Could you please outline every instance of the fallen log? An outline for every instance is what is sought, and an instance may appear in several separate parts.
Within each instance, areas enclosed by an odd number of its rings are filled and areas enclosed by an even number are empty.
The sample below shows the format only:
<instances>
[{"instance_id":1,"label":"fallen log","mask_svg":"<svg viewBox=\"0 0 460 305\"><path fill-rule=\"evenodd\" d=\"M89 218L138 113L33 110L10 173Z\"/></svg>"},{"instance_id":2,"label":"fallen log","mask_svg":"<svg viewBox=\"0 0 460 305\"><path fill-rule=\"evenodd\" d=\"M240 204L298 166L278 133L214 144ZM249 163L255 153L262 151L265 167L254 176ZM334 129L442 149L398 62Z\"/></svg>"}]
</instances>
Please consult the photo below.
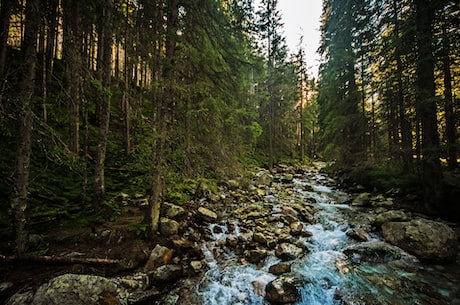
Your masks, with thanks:
<instances>
[{"instance_id":1,"label":"fallen log","mask_svg":"<svg viewBox=\"0 0 460 305\"><path fill-rule=\"evenodd\" d=\"M10 256L0 255L0 262L23 262L46 263L74 264L100 265L116 265L126 269L125 265L122 261L104 258L91 258L77 257L55 256Z\"/></svg>"}]
</instances>

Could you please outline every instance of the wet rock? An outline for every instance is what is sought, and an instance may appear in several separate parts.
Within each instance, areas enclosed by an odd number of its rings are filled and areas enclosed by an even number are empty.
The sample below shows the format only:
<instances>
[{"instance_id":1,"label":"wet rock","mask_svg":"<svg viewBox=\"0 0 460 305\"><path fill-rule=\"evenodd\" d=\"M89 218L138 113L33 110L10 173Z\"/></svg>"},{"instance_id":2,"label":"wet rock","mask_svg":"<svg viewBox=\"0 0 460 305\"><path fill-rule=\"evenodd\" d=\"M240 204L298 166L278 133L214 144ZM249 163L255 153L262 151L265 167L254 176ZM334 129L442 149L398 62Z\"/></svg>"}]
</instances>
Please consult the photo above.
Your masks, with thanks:
<instances>
[{"instance_id":1,"label":"wet rock","mask_svg":"<svg viewBox=\"0 0 460 305\"><path fill-rule=\"evenodd\" d=\"M166 264L165 259L169 257L168 256L172 254L172 250L166 247L157 244L153 250L152 251L146 264L144 268L145 273L146 272L154 270L154 269Z\"/></svg>"},{"instance_id":2,"label":"wet rock","mask_svg":"<svg viewBox=\"0 0 460 305\"><path fill-rule=\"evenodd\" d=\"M52 279L48 282L39 287L33 298L32 305L59 305L63 304L70 305L80 305L121 304L120 300L117 297L117 287L114 282L104 277L89 275L66 274Z\"/></svg>"},{"instance_id":3,"label":"wet rock","mask_svg":"<svg viewBox=\"0 0 460 305\"><path fill-rule=\"evenodd\" d=\"M160 231L162 235L166 236L177 235L179 231L180 225L177 221L164 217L163 216L160 220Z\"/></svg>"},{"instance_id":4,"label":"wet rock","mask_svg":"<svg viewBox=\"0 0 460 305\"><path fill-rule=\"evenodd\" d=\"M407 253L400 248L382 241L370 241L352 245L344 249L343 253L354 263L368 262L379 263L393 263L394 265L398 265L402 267L408 267L404 269L416 270L419 266L419 262L417 258Z\"/></svg>"},{"instance_id":5,"label":"wet rock","mask_svg":"<svg viewBox=\"0 0 460 305\"><path fill-rule=\"evenodd\" d=\"M256 250L251 250L247 251L246 257L249 263L257 264L268 255L268 251L267 250L259 249L254 249Z\"/></svg>"},{"instance_id":6,"label":"wet rock","mask_svg":"<svg viewBox=\"0 0 460 305\"><path fill-rule=\"evenodd\" d=\"M275 275L279 275L290 272L291 270L291 264L287 262L283 262L270 266L269 271L271 273Z\"/></svg>"},{"instance_id":7,"label":"wet rock","mask_svg":"<svg viewBox=\"0 0 460 305\"><path fill-rule=\"evenodd\" d=\"M287 183L285 184L292 183L294 179L294 175L292 174L285 174L281 177L280 181L283 183Z\"/></svg>"},{"instance_id":8,"label":"wet rock","mask_svg":"<svg viewBox=\"0 0 460 305\"><path fill-rule=\"evenodd\" d=\"M275 251L276 256L284 261L293 260L293 259L301 257L303 255L304 251L302 248L298 247L295 245L288 243L282 243L277 246L277 247Z\"/></svg>"},{"instance_id":9,"label":"wet rock","mask_svg":"<svg viewBox=\"0 0 460 305\"><path fill-rule=\"evenodd\" d=\"M366 241L369 239L369 235L364 229L358 228L354 228L356 229L349 229L346 233L347 236L357 241Z\"/></svg>"},{"instance_id":10,"label":"wet rock","mask_svg":"<svg viewBox=\"0 0 460 305\"><path fill-rule=\"evenodd\" d=\"M197 217L202 220L209 223L216 222L218 218L218 215L214 212L210 210L203 207L199 207L197 211Z\"/></svg>"},{"instance_id":11,"label":"wet rock","mask_svg":"<svg viewBox=\"0 0 460 305\"><path fill-rule=\"evenodd\" d=\"M300 222L294 222L290 224L290 232L292 236L297 236L301 235L304 229L304 227L302 223Z\"/></svg>"},{"instance_id":12,"label":"wet rock","mask_svg":"<svg viewBox=\"0 0 460 305\"><path fill-rule=\"evenodd\" d=\"M177 280L181 278L183 271L182 267L178 265L165 265L160 267L159 267L152 271L148 273L150 280L154 283L163 283L172 282Z\"/></svg>"},{"instance_id":13,"label":"wet rock","mask_svg":"<svg viewBox=\"0 0 460 305\"><path fill-rule=\"evenodd\" d=\"M200 261L191 261L190 264L191 268L196 272L200 272L203 268L203 263Z\"/></svg>"},{"instance_id":14,"label":"wet rock","mask_svg":"<svg viewBox=\"0 0 460 305\"><path fill-rule=\"evenodd\" d=\"M382 225L382 229L385 240L393 244L422 259L426 259L438 261L449 261L455 259L458 251L457 237L453 229L444 223L421 218L407 222L387 222Z\"/></svg>"},{"instance_id":15,"label":"wet rock","mask_svg":"<svg viewBox=\"0 0 460 305\"><path fill-rule=\"evenodd\" d=\"M259 232L255 232L253 236L253 240L261 245L267 245L267 238L264 233Z\"/></svg>"},{"instance_id":16,"label":"wet rock","mask_svg":"<svg viewBox=\"0 0 460 305\"><path fill-rule=\"evenodd\" d=\"M268 302L276 304L283 304L294 303L300 299L300 295L298 289L302 284L302 280L299 276L291 274L281 276L267 284L265 291L265 298Z\"/></svg>"},{"instance_id":17,"label":"wet rock","mask_svg":"<svg viewBox=\"0 0 460 305\"><path fill-rule=\"evenodd\" d=\"M128 304L133 305L149 304L149 302L153 303L153 300L157 299L161 295L160 291L155 288L151 288L153 289L145 290L139 290L135 291L127 297Z\"/></svg>"},{"instance_id":18,"label":"wet rock","mask_svg":"<svg viewBox=\"0 0 460 305\"><path fill-rule=\"evenodd\" d=\"M381 213L377 215L374 221L375 225L379 226L387 222L397 222L406 221L410 220L410 215L409 215L405 212L402 210L390 210Z\"/></svg>"},{"instance_id":19,"label":"wet rock","mask_svg":"<svg viewBox=\"0 0 460 305\"><path fill-rule=\"evenodd\" d=\"M16 293L7 300L6 305L26 305L31 304L32 301L34 297L34 292L32 288L26 288Z\"/></svg>"}]
</instances>

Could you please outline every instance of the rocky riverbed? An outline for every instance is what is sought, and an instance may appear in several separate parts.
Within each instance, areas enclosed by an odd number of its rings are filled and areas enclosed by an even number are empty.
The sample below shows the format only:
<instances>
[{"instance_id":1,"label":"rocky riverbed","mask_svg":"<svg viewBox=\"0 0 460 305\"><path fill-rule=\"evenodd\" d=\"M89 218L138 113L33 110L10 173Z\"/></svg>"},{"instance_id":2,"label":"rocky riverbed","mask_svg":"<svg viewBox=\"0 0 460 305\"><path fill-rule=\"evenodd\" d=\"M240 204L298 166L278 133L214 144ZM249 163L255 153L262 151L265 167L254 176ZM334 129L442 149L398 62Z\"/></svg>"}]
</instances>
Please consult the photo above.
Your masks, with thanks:
<instances>
[{"instance_id":1,"label":"rocky riverbed","mask_svg":"<svg viewBox=\"0 0 460 305\"><path fill-rule=\"evenodd\" d=\"M425 217L401 208L394 193L388 194L352 193L341 191L335 181L319 171L323 165L319 163L307 168L281 166L273 173L260 169L255 172L250 183L234 180L221 183L219 193L212 193L204 186L198 190L199 198L184 207L165 204L160 228L165 242L152 246L146 264L129 273L114 277L69 273L55 277L37 287L24 287L10 298L8 304L267 304L460 304L460 271L458 255L457 225Z\"/></svg>"}]
</instances>

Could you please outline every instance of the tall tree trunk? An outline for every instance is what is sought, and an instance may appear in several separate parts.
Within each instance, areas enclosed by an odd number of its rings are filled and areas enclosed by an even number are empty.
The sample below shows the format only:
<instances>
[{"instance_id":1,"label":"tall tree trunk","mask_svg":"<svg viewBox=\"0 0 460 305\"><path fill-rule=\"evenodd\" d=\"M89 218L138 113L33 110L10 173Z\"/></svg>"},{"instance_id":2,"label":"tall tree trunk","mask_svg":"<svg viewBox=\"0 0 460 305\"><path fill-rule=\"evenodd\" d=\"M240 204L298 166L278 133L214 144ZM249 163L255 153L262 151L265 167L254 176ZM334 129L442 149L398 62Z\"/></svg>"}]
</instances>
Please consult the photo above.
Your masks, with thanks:
<instances>
[{"instance_id":1,"label":"tall tree trunk","mask_svg":"<svg viewBox=\"0 0 460 305\"><path fill-rule=\"evenodd\" d=\"M432 46L432 23L434 19L434 13L433 0L415 0L416 18L418 56L417 65L417 80L416 84L418 103L421 118L422 138L422 178L424 186L425 196L425 207L432 212L438 208L443 194L442 185L442 174L440 166L439 142L435 88L434 71L434 60Z\"/></svg>"},{"instance_id":2,"label":"tall tree trunk","mask_svg":"<svg viewBox=\"0 0 460 305\"><path fill-rule=\"evenodd\" d=\"M457 159L456 136L456 119L454 107L452 87L451 62L450 57L450 41L449 36L447 32L446 24L443 24L442 28L443 34L443 61L444 83L444 95L445 101L444 108L445 112L446 130L447 152L448 169L453 170L457 167Z\"/></svg>"},{"instance_id":3,"label":"tall tree trunk","mask_svg":"<svg viewBox=\"0 0 460 305\"><path fill-rule=\"evenodd\" d=\"M99 123L99 133L97 149L95 160L94 195L93 201L95 205L101 203L105 197L105 163L110 117L110 105L111 95L110 91L111 79L112 49L112 45L113 41L112 36L112 24L113 0L106 0L106 3L103 9L103 20L104 20L101 33L99 34L102 41L101 46L102 46L100 58L101 62L98 68L102 68L101 75L102 79L100 80L102 84L103 90L101 99Z\"/></svg>"},{"instance_id":4,"label":"tall tree trunk","mask_svg":"<svg viewBox=\"0 0 460 305\"><path fill-rule=\"evenodd\" d=\"M81 28L81 22L79 2L74 0L64 0L64 44L64 57L67 73L66 86L67 90L66 94L67 104L69 111L69 148L72 153L78 154L80 147L79 141L80 133L80 105L81 69L82 64L81 45L82 41Z\"/></svg>"},{"instance_id":5,"label":"tall tree trunk","mask_svg":"<svg viewBox=\"0 0 460 305\"><path fill-rule=\"evenodd\" d=\"M13 229L15 238L14 247L15 254L21 255L27 250L28 240L27 198L29 181L31 146L31 137L33 121L33 116L32 107L34 96L34 92L35 70L37 58L36 50L38 29L40 21L39 8L39 0L27 0L25 13L26 15L24 39L22 49L23 53L22 76L18 104L21 103L19 114L19 127L17 141L17 151L15 165L15 171L11 201L11 207L13 219Z\"/></svg>"},{"instance_id":6,"label":"tall tree trunk","mask_svg":"<svg viewBox=\"0 0 460 305\"><path fill-rule=\"evenodd\" d=\"M14 0L3 0L0 10L0 104L2 99L5 81L6 81L6 74L5 67L6 63L7 45L7 41L9 33L10 21L11 12L14 4Z\"/></svg>"},{"instance_id":7,"label":"tall tree trunk","mask_svg":"<svg viewBox=\"0 0 460 305\"><path fill-rule=\"evenodd\" d=\"M398 1L393 0L392 4L393 10L393 22L395 27L394 32L395 45L396 68L396 79L397 85L396 96L399 112L400 140L401 138L400 149L402 162L404 170L409 170L412 158L412 138L411 127L406 115L406 105L404 97L404 88L402 76L403 74L403 66L400 48L401 50L400 27L400 23L398 15L399 11L398 6Z\"/></svg>"},{"instance_id":8,"label":"tall tree trunk","mask_svg":"<svg viewBox=\"0 0 460 305\"><path fill-rule=\"evenodd\" d=\"M175 54L177 38L177 33L179 9L179 0L168 1L167 11L165 49L165 60L163 66L162 78L165 85L161 96L158 101L159 105L154 105L157 111L154 129L156 130L155 145L153 153L154 159L152 174L152 185L149 200L149 209L146 215L146 220L150 227L151 233L157 232L159 228L159 222L161 206L161 196L165 186L166 162L169 143L169 138L168 134L172 121L172 112L174 105L174 74Z\"/></svg>"}]
</instances>

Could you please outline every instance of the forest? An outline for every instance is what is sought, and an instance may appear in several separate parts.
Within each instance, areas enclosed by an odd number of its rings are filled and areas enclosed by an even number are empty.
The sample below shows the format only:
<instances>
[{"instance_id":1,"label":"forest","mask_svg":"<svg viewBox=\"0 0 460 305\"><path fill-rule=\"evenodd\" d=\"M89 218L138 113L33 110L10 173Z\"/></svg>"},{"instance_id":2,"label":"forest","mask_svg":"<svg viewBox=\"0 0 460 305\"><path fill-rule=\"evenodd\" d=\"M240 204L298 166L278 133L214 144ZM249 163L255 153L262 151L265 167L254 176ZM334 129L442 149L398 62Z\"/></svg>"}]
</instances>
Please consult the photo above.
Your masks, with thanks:
<instances>
[{"instance_id":1,"label":"forest","mask_svg":"<svg viewBox=\"0 0 460 305\"><path fill-rule=\"evenodd\" d=\"M145 214L136 229L154 237L158 229L163 202L182 205L194 199L195 191L204 185L213 190L221 181L244 176L247 168L262 167L270 170L282 163L302 165L318 159L330 162L330 172L339 173L346 182L384 191L395 189L422 196L417 209L458 220L460 183L458 171L460 75L460 9L457 0L324 0L321 24L321 65L319 75L313 77L299 36L299 49L292 54L288 52L276 0L262 0L258 6L248 0L0 0L0 220L1 252L23 255L28 252L29 234L39 226L61 221L88 227L115 219L123 209L117 198L122 194L141 194L148 199Z\"/></svg>"}]
</instances>

